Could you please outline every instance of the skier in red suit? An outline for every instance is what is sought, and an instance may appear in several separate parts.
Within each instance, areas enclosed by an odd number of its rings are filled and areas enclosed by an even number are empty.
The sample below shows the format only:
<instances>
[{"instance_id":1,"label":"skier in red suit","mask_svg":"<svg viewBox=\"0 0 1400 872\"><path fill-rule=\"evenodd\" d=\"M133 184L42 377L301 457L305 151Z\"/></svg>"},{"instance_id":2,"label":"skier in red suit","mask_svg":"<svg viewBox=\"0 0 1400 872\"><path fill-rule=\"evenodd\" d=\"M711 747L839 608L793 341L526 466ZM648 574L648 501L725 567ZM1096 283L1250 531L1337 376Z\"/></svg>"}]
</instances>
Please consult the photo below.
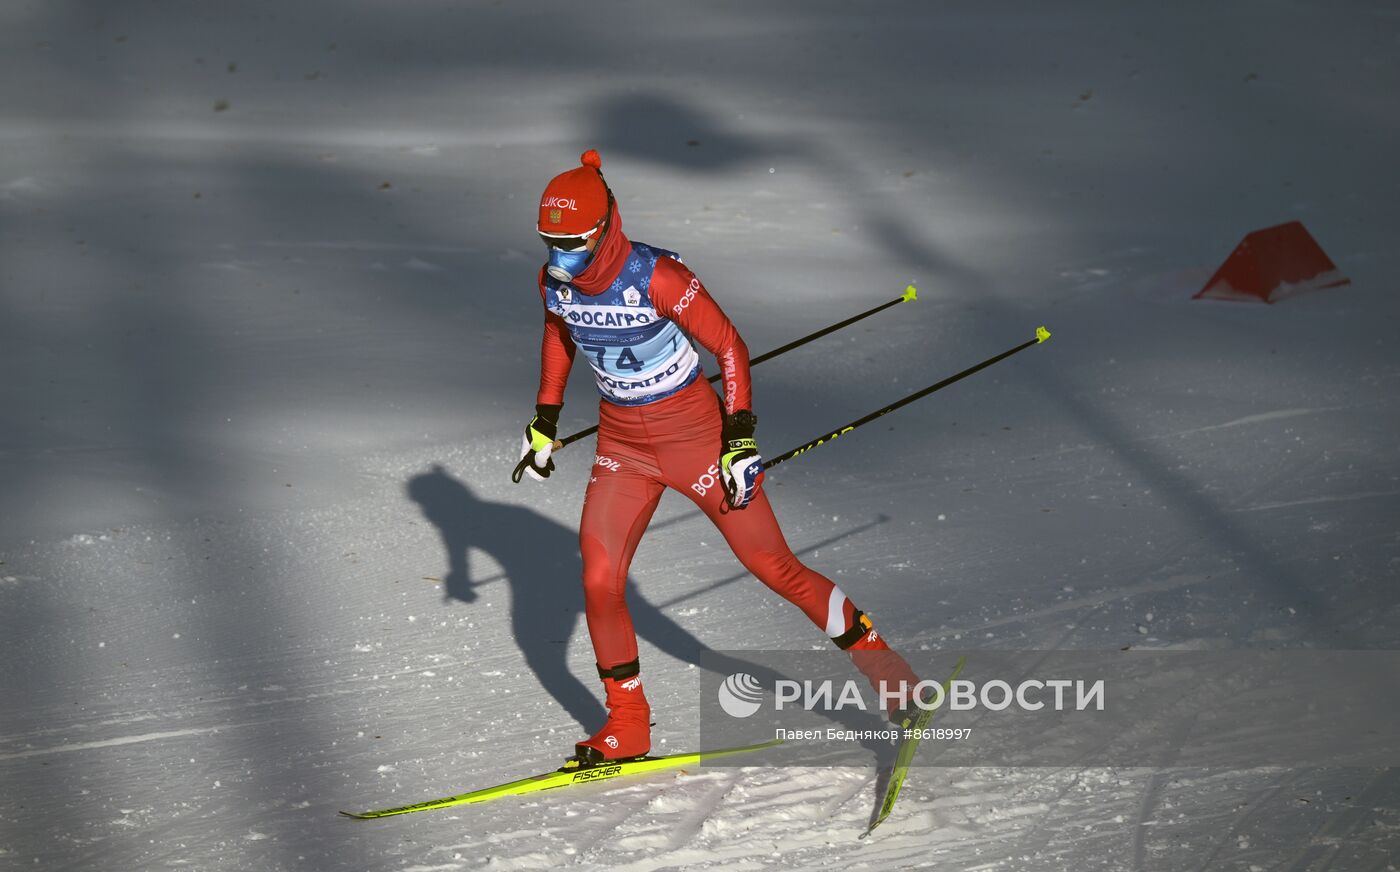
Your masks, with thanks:
<instances>
[{"instance_id":1,"label":"skier in red suit","mask_svg":"<svg viewBox=\"0 0 1400 872\"><path fill-rule=\"evenodd\" d=\"M775 592L798 607L844 651L875 687L912 687L919 681L902 658L890 649L870 621L832 581L801 563L786 543L763 488L763 464L755 443L748 351L737 330L678 254L627 239L615 199L601 174L601 157L592 149L581 156L580 166L552 178L542 195L537 228L549 252L537 282L545 311L537 412L525 429L516 481L524 474L542 482L554 468L552 455L566 381L580 349L593 370L600 396L597 450L583 506L580 532L586 617L610 716L601 730L576 746L576 758L586 764L645 755L650 749L650 710L642 687L636 638L623 592L630 562L665 487L684 493L708 516L746 569ZM722 369L723 399L709 387L691 339L713 354ZM898 699L891 704L891 717L901 713Z\"/></svg>"}]
</instances>

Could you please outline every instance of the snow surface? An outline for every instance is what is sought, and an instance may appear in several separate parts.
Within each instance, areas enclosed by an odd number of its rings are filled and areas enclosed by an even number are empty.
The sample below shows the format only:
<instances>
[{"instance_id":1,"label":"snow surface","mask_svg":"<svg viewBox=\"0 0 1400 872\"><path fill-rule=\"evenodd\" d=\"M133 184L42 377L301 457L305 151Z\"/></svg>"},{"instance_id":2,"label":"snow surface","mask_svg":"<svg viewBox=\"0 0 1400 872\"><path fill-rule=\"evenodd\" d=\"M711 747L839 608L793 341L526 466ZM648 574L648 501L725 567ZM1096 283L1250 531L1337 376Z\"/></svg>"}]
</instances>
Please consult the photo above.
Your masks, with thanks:
<instances>
[{"instance_id":1,"label":"snow surface","mask_svg":"<svg viewBox=\"0 0 1400 872\"><path fill-rule=\"evenodd\" d=\"M761 445L774 453L1017 343L1047 323L1055 339L774 472L768 483L790 541L908 648L1392 648L1400 630L1400 372L1396 238L1400 228L1400 14L1392 3L737 3L181 3L11 0L0 7L0 868L287 870L799 868L1384 870L1400 855L1400 775L1394 770L916 769L889 823L863 842L876 773L857 769L710 769L369 823L341 820L335 811L416 801L549 769L601 716L577 588L576 523L591 447L568 448L547 486L509 483L516 439L534 398L539 326L533 196L586 147L598 146L633 237L681 250L759 353L919 285L919 300L757 369ZM686 659L701 648L805 648L826 644L801 615L748 578L685 499L668 495L631 572L659 751L694 747L697 675ZM1189 300L1246 232L1299 218L1354 284L1269 305ZM575 373L563 430L594 422L591 379Z\"/></svg>"}]
</instances>

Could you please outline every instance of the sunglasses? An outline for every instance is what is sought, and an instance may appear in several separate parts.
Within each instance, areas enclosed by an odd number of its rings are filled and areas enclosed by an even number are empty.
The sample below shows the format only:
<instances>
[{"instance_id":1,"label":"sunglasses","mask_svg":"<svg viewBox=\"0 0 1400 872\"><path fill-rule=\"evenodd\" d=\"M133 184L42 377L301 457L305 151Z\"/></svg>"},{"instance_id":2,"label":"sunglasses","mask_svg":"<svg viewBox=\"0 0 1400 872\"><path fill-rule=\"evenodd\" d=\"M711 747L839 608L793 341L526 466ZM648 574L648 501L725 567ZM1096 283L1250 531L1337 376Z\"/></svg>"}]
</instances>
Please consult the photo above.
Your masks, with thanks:
<instances>
[{"instance_id":1,"label":"sunglasses","mask_svg":"<svg viewBox=\"0 0 1400 872\"><path fill-rule=\"evenodd\" d=\"M565 236L540 233L540 237L546 246L564 251L580 251L586 248L587 240L595 234L599 228L595 228L581 235L571 235Z\"/></svg>"}]
</instances>

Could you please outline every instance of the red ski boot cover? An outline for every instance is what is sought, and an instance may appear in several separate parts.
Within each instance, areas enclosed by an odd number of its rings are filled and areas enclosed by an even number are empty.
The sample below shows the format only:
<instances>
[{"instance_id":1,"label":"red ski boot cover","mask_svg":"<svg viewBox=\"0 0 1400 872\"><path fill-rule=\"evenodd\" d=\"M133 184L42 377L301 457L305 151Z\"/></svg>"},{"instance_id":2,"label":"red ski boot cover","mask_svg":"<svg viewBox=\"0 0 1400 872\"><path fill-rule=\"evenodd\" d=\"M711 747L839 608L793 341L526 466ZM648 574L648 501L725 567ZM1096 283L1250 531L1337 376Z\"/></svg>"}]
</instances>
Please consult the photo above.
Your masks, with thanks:
<instances>
[{"instance_id":1,"label":"red ski boot cover","mask_svg":"<svg viewBox=\"0 0 1400 872\"><path fill-rule=\"evenodd\" d=\"M603 679L609 716L603 728L589 739L576 745L576 753L581 760L592 763L643 756L650 751L650 708L645 696L639 674L621 679L607 677Z\"/></svg>"},{"instance_id":2,"label":"red ski boot cover","mask_svg":"<svg viewBox=\"0 0 1400 872\"><path fill-rule=\"evenodd\" d=\"M847 649L855 666L866 678L877 695L877 699L886 713L892 718L913 703L912 697L919 679L901 655L891 649L877 631L872 628ZM869 628L868 619L863 614L860 619Z\"/></svg>"}]
</instances>

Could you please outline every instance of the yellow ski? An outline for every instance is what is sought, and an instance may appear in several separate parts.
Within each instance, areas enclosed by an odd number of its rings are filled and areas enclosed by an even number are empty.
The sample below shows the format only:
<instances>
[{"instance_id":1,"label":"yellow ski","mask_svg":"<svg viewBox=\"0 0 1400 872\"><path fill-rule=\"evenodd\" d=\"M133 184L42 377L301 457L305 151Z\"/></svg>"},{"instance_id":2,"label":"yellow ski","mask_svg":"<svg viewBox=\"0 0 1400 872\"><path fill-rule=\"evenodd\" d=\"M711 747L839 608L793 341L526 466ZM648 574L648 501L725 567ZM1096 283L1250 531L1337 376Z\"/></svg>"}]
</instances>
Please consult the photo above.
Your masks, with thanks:
<instances>
[{"instance_id":1,"label":"yellow ski","mask_svg":"<svg viewBox=\"0 0 1400 872\"><path fill-rule=\"evenodd\" d=\"M708 759L762 750L780 744L782 740L775 739L762 743L732 748L693 752L657 757L645 757L580 768L567 767L554 771L455 796L441 798L399 807L354 813L342 811L341 815L360 820L373 819L487 801L501 797L525 794L577 784L590 783L665 769L694 765Z\"/></svg>"},{"instance_id":2,"label":"yellow ski","mask_svg":"<svg viewBox=\"0 0 1400 872\"><path fill-rule=\"evenodd\" d=\"M921 731L926 729L937 709L922 710L913 721L906 726L908 734L899 744L895 763L890 776L879 812L860 839L869 836L871 832L888 818L898 797L921 737ZM958 677L966 663L966 657L959 657L951 673L942 684L945 698L953 681Z\"/></svg>"}]
</instances>

